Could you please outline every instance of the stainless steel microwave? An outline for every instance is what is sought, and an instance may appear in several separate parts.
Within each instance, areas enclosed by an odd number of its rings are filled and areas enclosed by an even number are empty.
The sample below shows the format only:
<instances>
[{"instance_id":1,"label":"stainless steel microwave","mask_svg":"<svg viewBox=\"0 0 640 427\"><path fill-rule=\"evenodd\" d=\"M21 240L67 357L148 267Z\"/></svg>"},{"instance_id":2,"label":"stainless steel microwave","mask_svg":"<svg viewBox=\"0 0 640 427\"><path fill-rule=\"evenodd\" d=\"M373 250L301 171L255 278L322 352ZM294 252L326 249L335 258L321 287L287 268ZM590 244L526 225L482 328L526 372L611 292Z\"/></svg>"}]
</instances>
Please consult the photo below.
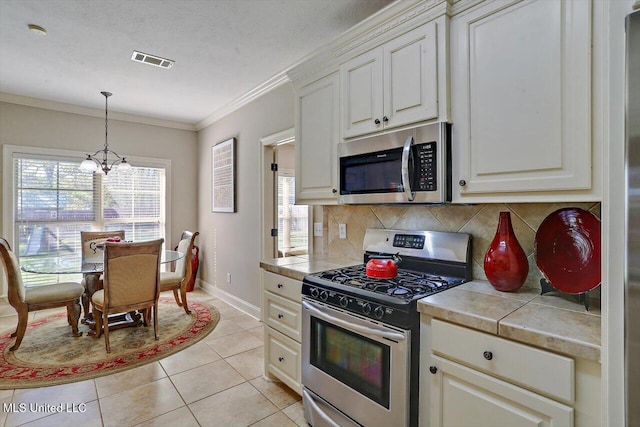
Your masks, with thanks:
<instances>
[{"instance_id":1,"label":"stainless steel microwave","mask_svg":"<svg viewBox=\"0 0 640 427\"><path fill-rule=\"evenodd\" d=\"M450 125L446 123L436 123L412 129L390 133L339 144L338 148L339 162L339 203L348 204L443 203L451 200L451 165L450 142Z\"/></svg>"}]
</instances>

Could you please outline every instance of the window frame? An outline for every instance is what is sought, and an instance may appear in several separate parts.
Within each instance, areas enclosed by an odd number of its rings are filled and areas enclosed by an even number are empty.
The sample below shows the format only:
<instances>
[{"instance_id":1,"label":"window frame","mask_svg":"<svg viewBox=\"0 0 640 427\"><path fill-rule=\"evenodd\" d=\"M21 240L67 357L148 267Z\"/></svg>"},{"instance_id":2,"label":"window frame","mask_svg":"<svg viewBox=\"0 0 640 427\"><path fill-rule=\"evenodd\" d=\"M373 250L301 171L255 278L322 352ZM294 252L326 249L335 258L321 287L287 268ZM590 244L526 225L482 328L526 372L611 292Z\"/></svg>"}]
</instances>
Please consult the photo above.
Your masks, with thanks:
<instances>
[{"instance_id":1,"label":"window frame","mask_svg":"<svg viewBox=\"0 0 640 427\"><path fill-rule=\"evenodd\" d=\"M39 157L53 157L57 159L67 159L81 162L86 156L86 152L67 150L4 144L2 152L2 231L1 235L7 240L13 249L16 247L15 224L15 178L13 161L15 155ZM170 236L171 224L171 160L165 159L129 156L126 157L132 165L146 167L165 168L164 218L165 217L164 236ZM7 293L5 274L0 274L0 297L6 297ZM96 224L102 224L102 212L100 218L96 218Z\"/></svg>"}]
</instances>

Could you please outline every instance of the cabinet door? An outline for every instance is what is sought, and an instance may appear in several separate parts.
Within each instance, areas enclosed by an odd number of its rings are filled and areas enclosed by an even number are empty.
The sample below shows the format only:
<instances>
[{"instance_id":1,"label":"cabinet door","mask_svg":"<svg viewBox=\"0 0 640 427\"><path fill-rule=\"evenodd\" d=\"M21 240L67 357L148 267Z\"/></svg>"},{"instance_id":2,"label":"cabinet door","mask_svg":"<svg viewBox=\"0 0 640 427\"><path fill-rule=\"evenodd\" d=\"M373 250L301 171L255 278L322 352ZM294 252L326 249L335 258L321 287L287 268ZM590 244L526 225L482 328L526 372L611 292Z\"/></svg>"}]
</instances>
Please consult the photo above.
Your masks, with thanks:
<instances>
[{"instance_id":1,"label":"cabinet door","mask_svg":"<svg viewBox=\"0 0 640 427\"><path fill-rule=\"evenodd\" d=\"M302 394L301 377L301 345L268 326L265 330L265 372L278 378L299 394Z\"/></svg>"},{"instance_id":2,"label":"cabinet door","mask_svg":"<svg viewBox=\"0 0 640 427\"><path fill-rule=\"evenodd\" d=\"M343 137L347 138L383 129L383 118L382 49L377 48L341 65L342 95L342 108Z\"/></svg>"},{"instance_id":3,"label":"cabinet door","mask_svg":"<svg viewBox=\"0 0 640 427\"><path fill-rule=\"evenodd\" d=\"M573 426L573 409L570 407L479 372L436 356L432 356L433 367L437 368L436 374L431 375L431 427L463 426L486 427L568 427Z\"/></svg>"},{"instance_id":4,"label":"cabinet door","mask_svg":"<svg viewBox=\"0 0 640 427\"><path fill-rule=\"evenodd\" d=\"M297 93L296 124L296 203L307 204L326 204L337 203L337 147L339 135L339 110L338 101L339 93L338 80L339 76L337 72L301 88Z\"/></svg>"},{"instance_id":5,"label":"cabinet door","mask_svg":"<svg viewBox=\"0 0 640 427\"><path fill-rule=\"evenodd\" d=\"M415 122L437 118L438 114L438 78L436 22L432 22L399 37L385 44L383 51L384 75L384 108L383 123L385 127L395 127Z\"/></svg>"},{"instance_id":6,"label":"cabinet door","mask_svg":"<svg viewBox=\"0 0 640 427\"><path fill-rule=\"evenodd\" d=\"M453 201L470 201L464 197L483 194L493 201L501 200L498 193L591 189L591 2L586 0L544 1L525 0L521 1L489 1L458 15L451 19L452 79L452 110L453 172L454 182L465 181L455 186Z\"/></svg>"}]
</instances>

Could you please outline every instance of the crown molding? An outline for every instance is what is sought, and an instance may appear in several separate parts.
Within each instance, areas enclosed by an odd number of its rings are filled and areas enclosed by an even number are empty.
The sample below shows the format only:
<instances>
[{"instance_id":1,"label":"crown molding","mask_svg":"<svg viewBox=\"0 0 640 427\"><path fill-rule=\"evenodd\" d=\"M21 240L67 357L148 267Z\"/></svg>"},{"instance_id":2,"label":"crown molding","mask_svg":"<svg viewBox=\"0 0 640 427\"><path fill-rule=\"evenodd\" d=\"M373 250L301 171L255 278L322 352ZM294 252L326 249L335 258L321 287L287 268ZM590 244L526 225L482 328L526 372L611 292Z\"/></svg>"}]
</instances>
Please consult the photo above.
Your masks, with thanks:
<instances>
[{"instance_id":1,"label":"crown molding","mask_svg":"<svg viewBox=\"0 0 640 427\"><path fill-rule=\"evenodd\" d=\"M247 92L213 113L195 125L195 130L199 131L251 102L265 94L290 81L284 70L255 88Z\"/></svg>"},{"instance_id":2,"label":"crown molding","mask_svg":"<svg viewBox=\"0 0 640 427\"><path fill-rule=\"evenodd\" d=\"M105 113L103 109L98 109L70 104L57 102L0 92L0 102L3 102L32 107L87 116L103 118ZM141 124L191 131L197 131L196 127L192 124L159 119L125 113L109 110L109 118L112 120L117 120Z\"/></svg>"},{"instance_id":3,"label":"crown molding","mask_svg":"<svg viewBox=\"0 0 640 427\"><path fill-rule=\"evenodd\" d=\"M295 87L299 87L338 69L340 64L405 32L441 16L450 14L450 0L399 0L347 31L322 48L314 52L308 61L302 62L299 66L291 68L288 73Z\"/></svg>"}]
</instances>

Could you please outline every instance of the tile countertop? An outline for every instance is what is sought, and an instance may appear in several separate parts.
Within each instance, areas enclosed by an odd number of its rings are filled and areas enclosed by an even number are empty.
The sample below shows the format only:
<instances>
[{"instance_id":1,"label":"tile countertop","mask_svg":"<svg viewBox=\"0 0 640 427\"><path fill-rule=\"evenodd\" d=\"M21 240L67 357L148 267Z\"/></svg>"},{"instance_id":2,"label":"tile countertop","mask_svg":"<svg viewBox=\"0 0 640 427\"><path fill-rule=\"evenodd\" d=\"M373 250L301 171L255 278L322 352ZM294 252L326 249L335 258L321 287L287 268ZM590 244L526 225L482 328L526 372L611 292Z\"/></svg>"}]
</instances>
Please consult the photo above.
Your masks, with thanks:
<instances>
[{"instance_id":1,"label":"tile countertop","mask_svg":"<svg viewBox=\"0 0 640 427\"><path fill-rule=\"evenodd\" d=\"M285 276L293 279L302 281L305 275L312 273L335 269L362 263L362 260L354 260L343 258L330 258L319 255L309 254L311 255L304 255L264 260L260 262L260 267L267 271Z\"/></svg>"},{"instance_id":2,"label":"tile countertop","mask_svg":"<svg viewBox=\"0 0 640 427\"><path fill-rule=\"evenodd\" d=\"M510 293L497 291L486 281L472 281L449 290L423 298L418 303L418 310L423 314L541 348L601 363L601 313L598 300L591 300L589 313L573 296L554 293L541 296L539 289L523 288L516 292Z\"/></svg>"}]
</instances>

